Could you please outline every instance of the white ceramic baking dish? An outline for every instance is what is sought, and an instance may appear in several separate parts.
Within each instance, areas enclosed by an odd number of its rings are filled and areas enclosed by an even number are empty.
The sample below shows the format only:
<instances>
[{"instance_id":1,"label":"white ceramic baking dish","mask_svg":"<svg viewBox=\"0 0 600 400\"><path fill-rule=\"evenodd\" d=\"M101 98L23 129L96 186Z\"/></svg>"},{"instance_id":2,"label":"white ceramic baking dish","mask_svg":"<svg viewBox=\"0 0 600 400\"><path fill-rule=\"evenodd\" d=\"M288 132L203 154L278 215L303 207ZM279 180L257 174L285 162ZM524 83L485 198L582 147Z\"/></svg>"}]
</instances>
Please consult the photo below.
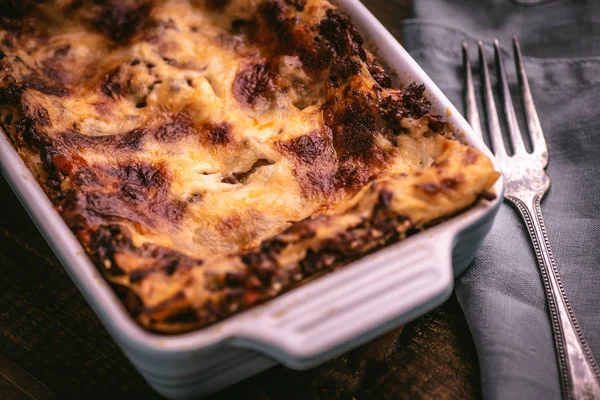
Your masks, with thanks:
<instances>
[{"instance_id":1,"label":"white ceramic baking dish","mask_svg":"<svg viewBox=\"0 0 600 400\"><path fill-rule=\"evenodd\" d=\"M308 368L349 350L441 304L452 293L454 277L468 266L492 224L501 202L503 187L502 178L494 186L499 198L491 202L480 204L454 218L293 290L271 301L204 329L181 335L167 336L149 333L138 326L125 310L108 283L104 280L4 135L0 135L0 165L3 173L73 280L114 339L149 383L164 396L176 399L192 398L211 393L259 372L279 362L291 368L302 369ZM424 83L437 113L447 116L459 137L491 157L490 153L450 102L394 38L358 0L338 0L337 5L349 14L369 46L396 74L396 84Z\"/></svg>"}]
</instances>

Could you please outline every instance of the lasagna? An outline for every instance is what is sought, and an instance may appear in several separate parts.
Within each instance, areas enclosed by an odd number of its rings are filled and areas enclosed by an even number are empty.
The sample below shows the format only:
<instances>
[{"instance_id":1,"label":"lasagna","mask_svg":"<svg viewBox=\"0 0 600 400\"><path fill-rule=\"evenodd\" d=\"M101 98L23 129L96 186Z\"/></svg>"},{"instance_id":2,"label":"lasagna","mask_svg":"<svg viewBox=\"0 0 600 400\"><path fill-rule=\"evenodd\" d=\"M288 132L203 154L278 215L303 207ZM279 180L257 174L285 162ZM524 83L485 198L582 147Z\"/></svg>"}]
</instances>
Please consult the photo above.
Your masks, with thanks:
<instances>
[{"instance_id":1,"label":"lasagna","mask_svg":"<svg viewBox=\"0 0 600 400\"><path fill-rule=\"evenodd\" d=\"M499 176L486 156L455 139L448 125L430 110L423 85L410 84L393 89L390 74L365 47L361 36L344 14L326 0L113 0L9 1L0 18L0 126L75 235L141 327L155 332L176 333L203 327L267 300L316 275L330 271L493 197L490 189Z\"/></svg>"}]
</instances>

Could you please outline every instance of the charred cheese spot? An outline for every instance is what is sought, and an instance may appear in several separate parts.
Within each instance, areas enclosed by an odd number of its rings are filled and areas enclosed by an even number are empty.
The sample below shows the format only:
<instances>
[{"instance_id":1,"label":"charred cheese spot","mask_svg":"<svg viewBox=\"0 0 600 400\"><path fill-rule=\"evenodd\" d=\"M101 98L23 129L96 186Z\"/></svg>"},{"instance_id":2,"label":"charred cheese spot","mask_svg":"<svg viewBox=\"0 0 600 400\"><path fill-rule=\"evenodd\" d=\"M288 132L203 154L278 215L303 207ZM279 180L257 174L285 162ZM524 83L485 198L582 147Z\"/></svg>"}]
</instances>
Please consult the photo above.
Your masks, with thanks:
<instances>
[{"instance_id":1,"label":"charred cheese spot","mask_svg":"<svg viewBox=\"0 0 600 400\"><path fill-rule=\"evenodd\" d=\"M286 17L286 10L287 6L283 0L268 0L263 2L257 7L256 18L252 35L254 40L258 41L267 46L276 45L280 41L285 40L288 36L294 22Z\"/></svg>"},{"instance_id":2,"label":"charred cheese spot","mask_svg":"<svg viewBox=\"0 0 600 400\"><path fill-rule=\"evenodd\" d=\"M34 78L29 78L24 81L27 87L42 93L58 97L65 97L69 95L69 91L65 88L60 86L55 86L49 85L42 81L41 79L33 77Z\"/></svg>"},{"instance_id":3,"label":"charred cheese spot","mask_svg":"<svg viewBox=\"0 0 600 400\"><path fill-rule=\"evenodd\" d=\"M216 123L210 122L206 123L204 127L206 131L208 140L209 143L215 145L222 145L230 142L233 140L232 133L232 129L231 125L227 122L222 122Z\"/></svg>"},{"instance_id":4,"label":"charred cheese spot","mask_svg":"<svg viewBox=\"0 0 600 400\"><path fill-rule=\"evenodd\" d=\"M244 68L237 73L233 86L233 94L240 104L250 107L259 106L265 106L269 101L273 99L276 87L274 81L274 75L263 62L257 64L253 64Z\"/></svg>"},{"instance_id":5,"label":"charred cheese spot","mask_svg":"<svg viewBox=\"0 0 600 400\"><path fill-rule=\"evenodd\" d=\"M327 18L322 21L320 25L320 34L329 44L337 55L344 56L358 56L364 61L366 58L366 53L362 46L363 42L362 38L356 30L350 23L347 17L343 15L338 11L334 9L327 10Z\"/></svg>"},{"instance_id":6,"label":"charred cheese spot","mask_svg":"<svg viewBox=\"0 0 600 400\"><path fill-rule=\"evenodd\" d=\"M104 78L101 84L101 89L104 94L110 97L115 98L125 95L126 92L123 84L121 81L121 66L119 66L107 74Z\"/></svg>"},{"instance_id":7,"label":"charred cheese spot","mask_svg":"<svg viewBox=\"0 0 600 400\"><path fill-rule=\"evenodd\" d=\"M172 142L177 141L184 137L195 134L195 130L192 123L186 114L181 113L176 115L173 121L167 123L156 130L154 134L155 138L160 142Z\"/></svg>"},{"instance_id":8,"label":"charred cheese spot","mask_svg":"<svg viewBox=\"0 0 600 400\"><path fill-rule=\"evenodd\" d=\"M334 109L331 115L331 119L326 122L328 126L332 127L333 133L333 142L336 150L342 159L353 158L369 158L373 155L374 145L374 136L385 128L378 119L377 115L367 101L362 101L352 101L342 107Z\"/></svg>"},{"instance_id":9,"label":"charred cheese spot","mask_svg":"<svg viewBox=\"0 0 600 400\"><path fill-rule=\"evenodd\" d=\"M70 129L65 132L58 135L58 140L63 146L76 150L80 150L88 148L93 149L99 152L107 152L124 151L129 152L141 150L143 137L147 135L148 131L144 129L135 129L126 133L102 136L91 136L83 134L75 130Z\"/></svg>"},{"instance_id":10,"label":"charred cheese spot","mask_svg":"<svg viewBox=\"0 0 600 400\"><path fill-rule=\"evenodd\" d=\"M143 162L133 162L120 165L116 167L96 165L88 167L81 165L77 174L72 180L74 188L66 192L66 197L60 202L64 214L73 229L81 228L82 219L85 223L100 224L104 221L119 222L129 221L137 224L142 229L150 229L156 227L160 220L171 223L177 222L183 215L187 204L169 198L168 194L169 186L169 179L164 165L153 165ZM61 155L56 155L53 162L58 171L70 176L76 169L72 161Z\"/></svg>"},{"instance_id":11,"label":"charred cheese spot","mask_svg":"<svg viewBox=\"0 0 600 400\"><path fill-rule=\"evenodd\" d=\"M331 142L331 138L321 131L314 131L308 134L298 137L285 142L278 142L277 146L280 151L292 157L294 161L295 167L294 171L304 190L305 195L310 198L317 196L327 196L333 194L334 190L333 179L337 170L337 161L335 152Z\"/></svg>"},{"instance_id":12,"label":"charred cheese spot","mask_svg":"<svg viewBox=\"0 0 600 400\"><path fill-rule=\"evenodd\" d=\"M304 11L304 9L306 5L306 0L286 0L286 2L287 4L292 6L298 11Z\"/></svg>"},{"instance_id":13,"label":"charred cheese spot","mask_svg":"<svg viewBox=\"0 0 600 400\"><path fill-rule=\"evenodd\" d=\"M206 6L211 10L221 10L227 6L230 1L228 0L205 0Z\"/></svg>"},{"instance_id":14,"label":"charred cheese spot","mask_svg":"<svg viewBox=\"0 0 600 400\"><path fill-rule=\"evenodd\" d=\"M377 61L373 54L367 52L367 59L366 61L369 72L373 78L381 87L386 88L390 88L392 84L391 78L385 69L382 64Z\"/></svg>"},{"instance_id":15,"label":"charred cheese spot","mask_svg":"<svg viewBox=\"0 0 600 400\"><path fill-rule=\"evenodd\" d=\"M137 33L141 31L148 19L151 9L151 3L134 0L110 0L112 1L102 2L97 12L98 16L93 22L96 29L116 43L123 43L128 41Z\"/></svg>"},{"instance_id":16,"label":"charred cheese spot","mask_svg":"<svg viewBox=\"0 0 600 400\"><path fill-rule=\"evenodd\" d=\"M441 190L441 188L437 183L431 182L427 182L423 183L420 183L415 185L415 186L426 194L429 195L434 195L438 194Z\"/></svg>"}]
</instances>

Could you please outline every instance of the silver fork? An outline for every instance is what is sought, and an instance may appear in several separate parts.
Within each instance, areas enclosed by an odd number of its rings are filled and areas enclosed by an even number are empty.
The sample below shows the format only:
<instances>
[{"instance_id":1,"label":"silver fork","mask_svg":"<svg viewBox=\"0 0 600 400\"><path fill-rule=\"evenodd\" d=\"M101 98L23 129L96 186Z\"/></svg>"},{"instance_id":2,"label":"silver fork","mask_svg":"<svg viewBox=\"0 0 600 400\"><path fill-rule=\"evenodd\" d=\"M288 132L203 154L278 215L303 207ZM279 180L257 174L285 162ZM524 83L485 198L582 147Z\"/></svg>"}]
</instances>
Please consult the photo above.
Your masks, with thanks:
<instances>
[{"instance_id":1,"label":"silver fork","mask_svg":"<svg viewBox=\"0 0 600 400\"><path fill-rule=\"evenodd\" d=\"M511 97L500 46L497 40L494 41L495 58L509 136L513 151L511 156L505 148L491 85L487 63L482 42L478 41L480 66L486 114L493 151L502 169L506 184L505 199L517 208L525 223L536 255L544 286L552 324L564 398L578 400L583 399L600 400L600 371L582 333L573 311L569 304L554 261L545 227L540 204L550 185L550 179L544 170L548 163L548 152L544 136L530 90L517 37L514 37L514 49L516 66L527 123L533 149L530 154L526 149L518 124ZM468 122L481 137L481 128L467 47L465 42L463 48L463 58L466 85L465 96Z\"/></svg>"}]
</instances>

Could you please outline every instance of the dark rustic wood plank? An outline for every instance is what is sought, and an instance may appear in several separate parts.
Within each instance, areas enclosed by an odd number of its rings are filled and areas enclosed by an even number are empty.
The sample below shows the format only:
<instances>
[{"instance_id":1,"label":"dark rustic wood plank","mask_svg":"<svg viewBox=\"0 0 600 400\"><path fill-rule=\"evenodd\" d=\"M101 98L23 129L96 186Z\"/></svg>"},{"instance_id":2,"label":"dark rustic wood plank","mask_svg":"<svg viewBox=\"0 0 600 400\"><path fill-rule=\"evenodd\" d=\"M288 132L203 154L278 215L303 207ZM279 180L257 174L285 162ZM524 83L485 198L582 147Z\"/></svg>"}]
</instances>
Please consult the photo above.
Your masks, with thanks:
<instances>
[{"instance_id":1,"label":"dark rustic wood plank","mask_svg":"<svg viewBox=\"0 0 600 400\"><path fill-rule=\"evenodd\" d=\"M4 400L27 398L31 400L56 400L59 398L49 388L14 362L4 355L0 353L0 379L3 381L0 384L0 392Z\"/></svg>"},{"instance_id":2,"label":"dark rustic wood plank","mask_svg":"<svg viewBox=\"0 0 600 400\"><path fill-rule=\"evenodd\" d=\"M0 375L0 393L3 399L8 400L32 400L32 398L18 386L4 377L4 376Z\"/></svg>"},{"instance_id":3,"label":"dark rustic wood plank","mask_svg":"<svg viewBox=\"0 0 600 400\"><path fill-rule=\"evenodd\" d=\"M0 281L0 399L51 399L53 395L67 399L139 398L152 400L160 398L143 380L113 342L68 277L4 180L0 178L0 266L3 277ZM298 372L279 366L262 373L213 396L213 400L241 398L250 400L368 398L462 399L480 397L477 360L471 337L462 312L454 298L441 307L425 316L364 346L314 369ZM397 38L401 38L401 20L409 14L409 0L365 0L364 2Z\"/></svg>"}]
</instances>

